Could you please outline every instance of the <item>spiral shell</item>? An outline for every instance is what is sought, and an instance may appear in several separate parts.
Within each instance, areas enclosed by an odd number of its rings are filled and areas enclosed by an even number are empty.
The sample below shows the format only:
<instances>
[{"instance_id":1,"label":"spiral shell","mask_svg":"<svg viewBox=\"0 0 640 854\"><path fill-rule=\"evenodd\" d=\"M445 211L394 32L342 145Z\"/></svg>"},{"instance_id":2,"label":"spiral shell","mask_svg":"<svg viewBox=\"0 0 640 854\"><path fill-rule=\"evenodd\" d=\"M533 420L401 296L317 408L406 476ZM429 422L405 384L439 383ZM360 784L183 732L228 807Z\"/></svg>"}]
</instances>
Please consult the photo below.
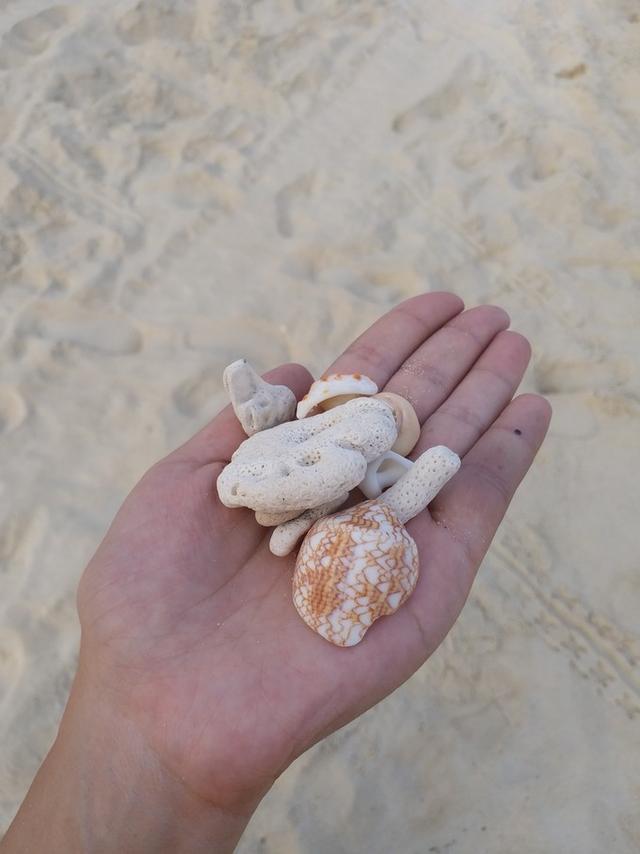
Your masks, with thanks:
<instances>
[{"instance_id":1,"label":"spiral shell","mask_svg":"<svg viewBox=\"0 0 640 854\"><path fill-rule=\"evenodd\" d=\"M338 646L352 646L361 641L369 627L380 617L395 612L411 594L417 582L419 565L417 545L390 507L379 501L371 500L317 521L308 533L299 551L293 581L293 601L298 612L307 625L327 640Z\"/></svg>"}]
</instances>

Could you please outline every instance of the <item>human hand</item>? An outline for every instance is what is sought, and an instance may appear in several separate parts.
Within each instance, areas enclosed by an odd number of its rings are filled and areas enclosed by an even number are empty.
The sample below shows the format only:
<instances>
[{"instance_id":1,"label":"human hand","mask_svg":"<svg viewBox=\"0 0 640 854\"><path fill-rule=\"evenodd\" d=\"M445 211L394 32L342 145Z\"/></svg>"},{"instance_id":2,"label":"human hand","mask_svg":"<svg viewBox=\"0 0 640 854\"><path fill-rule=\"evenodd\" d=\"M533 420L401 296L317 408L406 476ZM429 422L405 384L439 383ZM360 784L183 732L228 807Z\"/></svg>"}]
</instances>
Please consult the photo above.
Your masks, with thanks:
<instances>
[{"instance_id":1,"label":"human hand","mask_svg":"<svg viewBox=\"0 0 640 854\"><path fill-rule=\"evenodd\" d=\"M461 611L480 563L516 489L531 464L547 430L551 410L545 399L529 394L512 400L530 358L530 346L521 335L505 331L510 320L500 308L485 306L462 312L462 302L452 294L432 293L406 301L374 324L329 368L331 372L363 372L382 388L409 398L424 426L414 457L432 445L445 444L462 457L462 468L424 513L406 525L419 546L421 574L413 595L394 616L377 621L360 645L347 649L334 647L306 628L291 602L291 578L296 556L274 557L268 549L270 530L257 525L251 510L225 508L216 496L216 478L244 436L230 406L183 446L155 465L128 496L81 581L78 600L82 632L80 666L71 701L85 721L92 717L88 710L100 706L99 721L124 722L137 754L153 756L154 776L168 775L203 809L210 808L238 817L241 826L277 776L308 747L363 712L407 679L440 644ZM285 365L266 375L270 381L289 385L300 398L313 380L302 366Z\"/></svg>"}]
</instances>

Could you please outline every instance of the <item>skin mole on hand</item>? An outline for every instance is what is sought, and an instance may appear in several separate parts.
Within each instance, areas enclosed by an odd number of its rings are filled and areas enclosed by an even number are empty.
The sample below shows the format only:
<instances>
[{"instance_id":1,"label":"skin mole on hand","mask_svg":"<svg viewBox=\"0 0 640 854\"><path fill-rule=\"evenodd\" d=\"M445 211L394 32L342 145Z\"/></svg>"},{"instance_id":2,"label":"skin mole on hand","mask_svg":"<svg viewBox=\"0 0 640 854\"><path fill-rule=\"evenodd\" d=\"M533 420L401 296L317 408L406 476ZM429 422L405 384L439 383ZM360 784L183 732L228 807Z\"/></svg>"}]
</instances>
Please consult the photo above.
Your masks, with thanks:
<instances>
[{"instance_id":1,"label":"skin mole on hand","mask_svg":"<svg viewBox=\"0 0 640 854\"><path fill-rule=\"evenodd\" d=\"M522 435L522 430L518 428L515 428L514 431L515 434L518 435Z\"/></svg>"}]
</instances>

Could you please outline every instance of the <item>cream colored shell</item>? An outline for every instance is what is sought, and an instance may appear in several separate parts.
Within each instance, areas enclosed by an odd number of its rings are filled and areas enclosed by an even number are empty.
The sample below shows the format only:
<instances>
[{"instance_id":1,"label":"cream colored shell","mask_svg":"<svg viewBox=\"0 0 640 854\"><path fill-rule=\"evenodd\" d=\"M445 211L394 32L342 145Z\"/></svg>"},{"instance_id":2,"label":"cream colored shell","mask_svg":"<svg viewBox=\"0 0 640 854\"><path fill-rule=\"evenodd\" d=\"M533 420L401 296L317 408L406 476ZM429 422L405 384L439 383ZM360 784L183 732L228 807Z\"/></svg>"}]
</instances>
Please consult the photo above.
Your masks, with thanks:
<instances>
[{"instance_id":1,"label":"cream colored shell","mask_svg":"<svg viewBox=\"0 0 640 854\"><path fill-rule=\"evenodd\" d=\"M344 398L354 396L369 396L378 393L378 387L371 379L361 374L333 374L322 377L314 382L307 393L298 404L296 412L297 418L302 419L309 415L317 407L321 407L334 398Z\"/></svg>"},{"instance_id":2,"label":"cream colored shell","mask_svg":"<svg viewBox=\"0 0 640 854\"><path fill-rule=\"evenodd\" d=\"M376 399L384 400L393 409L398 431L398 436L391 450L402 456L406 456L413 450L419 439L421 431L420 423L415 409L407 399L395 393L383 392L375 395Z\"/></svg>"},{"instance_id":3,"label":"cream colored shell","mask_svg":"<svg viewBox=\"0 0 640 854\"><path fill-rule=\"evenodd\" d=\"M410 595L417 582L419 566L417 545L389 506L375 500L362 503L352 508L318 520L308 533L299 551L293 579L293 600L297 611L308 626L333 644L345 647L354 645L361 641L368 629L379 617L394 613Z\"/></svg>"}]
</instances>

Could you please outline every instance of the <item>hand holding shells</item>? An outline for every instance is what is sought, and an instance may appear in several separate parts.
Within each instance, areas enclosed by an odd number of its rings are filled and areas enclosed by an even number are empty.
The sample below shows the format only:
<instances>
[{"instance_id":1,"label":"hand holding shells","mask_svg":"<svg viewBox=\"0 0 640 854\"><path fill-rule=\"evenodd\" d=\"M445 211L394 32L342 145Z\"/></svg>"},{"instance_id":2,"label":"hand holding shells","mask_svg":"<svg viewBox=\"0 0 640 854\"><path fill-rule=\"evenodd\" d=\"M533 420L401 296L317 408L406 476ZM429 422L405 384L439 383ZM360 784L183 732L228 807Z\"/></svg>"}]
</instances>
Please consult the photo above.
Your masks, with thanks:
<instances>
[{"instance_id":1,"label":"hand holding shells","mask_svg":"<svg viewBox=\"0 0 640 854\"><path fill-rule=\"evenodd\" d=\"M411 403L396 394L378 393L376 384L362 375L337 374L317 380L297 407L298 421L290 421L294 408L282 387L266 384L245 360L238 360L224 374L234 410L250 437L242 443L216 481L219 495L226 507L242 506L254 509L259 524L276 526L269 545L275 555L287 555L307 531L297 558L293 582L293 601L298 612L307 625L334 645L351 646L361 641L368 629L379 617L395 612L412 592L418 579L419 559L417 546L403 524L422 511L459 467L459 457L444 446L432 448L413 463L405 458L417 442L421 428ZM329 516L347 500L350 490L357 486L372 499Z\"/></svg>"}]
</instances>

